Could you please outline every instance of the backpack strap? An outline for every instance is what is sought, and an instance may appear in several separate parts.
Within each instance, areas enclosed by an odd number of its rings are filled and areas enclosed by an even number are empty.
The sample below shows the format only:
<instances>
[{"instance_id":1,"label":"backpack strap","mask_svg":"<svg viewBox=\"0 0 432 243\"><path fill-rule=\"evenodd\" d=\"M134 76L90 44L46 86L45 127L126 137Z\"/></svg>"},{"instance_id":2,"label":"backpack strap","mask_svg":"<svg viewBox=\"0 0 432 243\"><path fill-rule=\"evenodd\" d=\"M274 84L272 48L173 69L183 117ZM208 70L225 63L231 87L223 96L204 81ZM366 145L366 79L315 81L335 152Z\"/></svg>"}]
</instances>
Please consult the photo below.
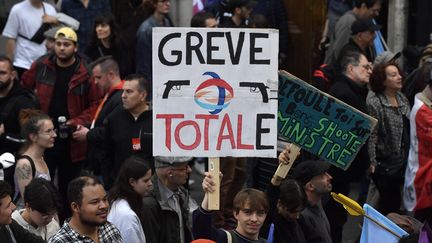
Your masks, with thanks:
<instances>
[{"instance_id":1,"label":"backpack strap","mask_svg":"<svg viewBox=\"0 0 432 243\"><path fill-rule=\"evenodd\" d=\"M17 161L20 159L27 159L29 162L31 166L32 172L32 179L34 179L35 178L36 170L35 164L33 160L30 156L24 155L20 155L20 156L16 158L16 162ZM18 202L21 197L21 193L18 193L14 200L13 201L14 205L15 204Z\"/></svg>"},{"instance_id":2,"label":"backpack strap","mask_svg":"<svg viewBox=\"0 0 432 243\"><path fill-rule=\"evenodd\" d=\"M227 237L227 243L232 243L232 235L230 231L224 230L222 230L226 233Z\"/></svg>"}]
</instances>

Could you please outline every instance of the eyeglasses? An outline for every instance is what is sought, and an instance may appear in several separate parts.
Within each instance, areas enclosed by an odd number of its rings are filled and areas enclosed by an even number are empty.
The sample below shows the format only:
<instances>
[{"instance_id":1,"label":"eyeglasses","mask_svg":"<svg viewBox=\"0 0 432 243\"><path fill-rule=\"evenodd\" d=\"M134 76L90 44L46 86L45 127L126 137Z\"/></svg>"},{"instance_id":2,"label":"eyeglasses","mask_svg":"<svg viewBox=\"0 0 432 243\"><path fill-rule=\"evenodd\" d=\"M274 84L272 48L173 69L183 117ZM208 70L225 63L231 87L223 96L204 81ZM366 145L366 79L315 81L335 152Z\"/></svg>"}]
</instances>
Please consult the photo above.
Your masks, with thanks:
<instances>
[{"instance_id":1,"label":"eyeglasses","mask_svg":"<svg viewBox=\"0 0 432 243\"><path fill-rule=\"evenodd\" d=\"M186 172L188 172L190 167L188 166L190 165L186 165L185 167L176 168L172 168L173 171Z\"/></svg>"},{"instance_id":2,"label":"eyeglasses","mask_svg":"<svg viewBox=\"0 0 432 243\"><path fill-rule=\"evenodd\" d=\"M48 129L48 130L40 132L38 133L40 134L49 135L53 135L57 134L57 129Z\"/></svg>"},{"instance_id":3,"label":"eyeglasses","mask_svg":"<svg viewBox=\"0 0 432 243\"><path fill-rule=\"evenodd\" d=\"M372 70L372 64L371 63L359 65L360 66L367 70Z\"/></svg>"}]
</instances>

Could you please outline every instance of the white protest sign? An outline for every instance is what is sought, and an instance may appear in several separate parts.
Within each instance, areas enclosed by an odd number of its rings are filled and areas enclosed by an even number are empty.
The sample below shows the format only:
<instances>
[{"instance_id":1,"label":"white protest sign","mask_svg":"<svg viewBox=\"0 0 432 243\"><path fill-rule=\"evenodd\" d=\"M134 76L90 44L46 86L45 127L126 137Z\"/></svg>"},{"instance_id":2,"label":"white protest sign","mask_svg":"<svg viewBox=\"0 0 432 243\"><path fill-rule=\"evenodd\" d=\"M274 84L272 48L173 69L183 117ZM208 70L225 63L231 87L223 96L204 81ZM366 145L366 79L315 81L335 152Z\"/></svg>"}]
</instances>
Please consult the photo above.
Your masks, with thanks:
<instances>
[{"instance_id":1,"label":"white protest sign","mask_svg":"<svg viewBox=\"0 0 432 243\"><path fill-rule=\"evenodd\" d=\"M153 155L158 156L233 157L276 157L278 89L278 31L267 29L222 29L186 28L153 28Z\"/></svg>"}]
</instances>

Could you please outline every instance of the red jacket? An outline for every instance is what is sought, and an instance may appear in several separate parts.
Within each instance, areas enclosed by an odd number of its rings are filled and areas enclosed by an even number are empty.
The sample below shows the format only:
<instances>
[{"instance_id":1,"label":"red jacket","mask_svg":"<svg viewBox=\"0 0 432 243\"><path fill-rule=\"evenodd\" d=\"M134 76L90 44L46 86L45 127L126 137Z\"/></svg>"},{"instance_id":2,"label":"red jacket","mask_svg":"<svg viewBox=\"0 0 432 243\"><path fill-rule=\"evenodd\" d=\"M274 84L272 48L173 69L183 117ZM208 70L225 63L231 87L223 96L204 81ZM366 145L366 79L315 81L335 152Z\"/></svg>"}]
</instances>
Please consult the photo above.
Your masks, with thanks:
<instances>
[{"instance_id":1,"label":"red jacket","mask_svg":"<svg viewBox=\"0 0 432 243\"><path fill-rule=\"evenodd\" d=\"M103 96L102 90L90 79L90 72L80 57L76 56L78 63L77 68L69 83L67 102L70 119L68 122L74 127L79 124L89 126L93 117L99 102ZM40 105L41 109L44 113L48 113L54 89L54 85L56 80L55 65L55 55L46 55L33 62L30 69L23 74L22 79L22 85L27 88L34 89L40 101ZM81 142L71 139L71 160L74 162L84 160L86 156L86 149L87 145L85 142Z\"/></svg>"}]
</instances>

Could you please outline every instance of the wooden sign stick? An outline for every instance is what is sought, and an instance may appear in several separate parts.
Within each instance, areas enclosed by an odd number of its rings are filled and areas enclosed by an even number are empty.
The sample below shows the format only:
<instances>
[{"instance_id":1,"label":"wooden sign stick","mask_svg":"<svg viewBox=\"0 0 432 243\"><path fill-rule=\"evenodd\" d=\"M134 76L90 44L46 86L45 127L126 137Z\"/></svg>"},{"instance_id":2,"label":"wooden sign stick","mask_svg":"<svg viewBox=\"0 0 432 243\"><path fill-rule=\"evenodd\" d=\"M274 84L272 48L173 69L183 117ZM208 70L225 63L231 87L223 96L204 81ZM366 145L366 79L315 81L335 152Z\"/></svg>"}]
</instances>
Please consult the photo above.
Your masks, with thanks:
<instances>
[{"instance_id":1,"label":"wooden sign stick","mask_svg":"<svg viewBox=\"0 0 432 243\"><path fill-rule=\"evenodd\" d=\"M289 159L290 163L288 164L286 164L280 163L275 173L275 175L280 176L278 177L284 178L287 176L288 172L292 166L297 157L300 152L301 148L300 147L296 145L291 143L289 149L290 147Z\"/></svg>"},{"instance_id":2,"label":"wooden sign stick","mask_svg":"<svg viewBox=\"0 0 432 243\"><path fill-rule=\"evenodd\" d=\"M208 209L211 210L219 210L220 208L220 160L219 156L214 158L209 158L208 161L208 166L209 172L212 176L213 179L216 184L216 189L213 193L209 193L208 196Z\"/></svg>"}]
</instances>

